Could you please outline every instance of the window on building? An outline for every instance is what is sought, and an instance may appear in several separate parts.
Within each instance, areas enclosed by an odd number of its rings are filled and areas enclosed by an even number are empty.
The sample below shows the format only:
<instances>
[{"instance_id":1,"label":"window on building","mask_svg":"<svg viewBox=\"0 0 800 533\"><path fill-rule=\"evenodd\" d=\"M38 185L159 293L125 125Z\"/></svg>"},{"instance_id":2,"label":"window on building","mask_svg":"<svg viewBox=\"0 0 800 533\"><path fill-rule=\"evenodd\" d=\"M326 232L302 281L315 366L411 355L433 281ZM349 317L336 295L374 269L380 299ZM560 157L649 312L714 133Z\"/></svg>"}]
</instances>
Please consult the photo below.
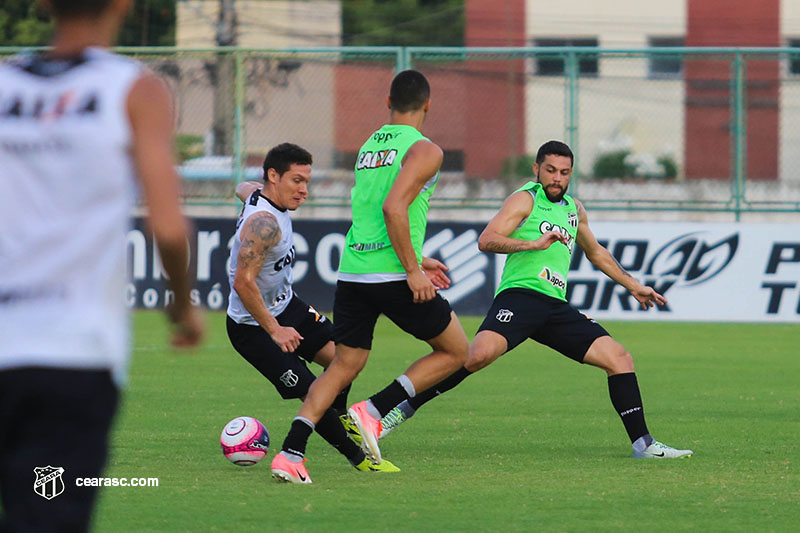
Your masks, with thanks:
<instances>
[{"instance_id":1,"label":"window on building","mask_svg":"<svg viewBox=\"0 0 800 533\"><path fill-rule=\"evenodd\" d=\"M652 77L681 77L683 70L683 59L681 55L652 54L649 58L649 75ZM683 37L649 37L649 46L652 48L667 47L680 47L684 46L684 41Z\"/></svg>"},{"instance_id":2,"label":"window on building","mask_svg":"<svg viewBox=\"0 0 800 533\"><path fill-rule=\"evenodd\" d=\"M566 57L563 55L538 55L535 60L535 70L536 74L544 76L558 76L566 74ZM598 40L595 38L545 38L534 40L534 46L539 47L598 47ZM588 53L578 55L578 70L580 76L597 76L598 72L598 56L594 53Z\"/></svg>"},{"instance_id":3,"label":"window on building","mask_svg":"<svg viewBox=\"0 0 800 533\"><path fill-rule=\"evenodd\" d=\"M790 55L789 60L789 73L795 75L800 75L800 38L793 39L789 39L788 44L789 48L798 48L797 53Z\"/></svg>"}]
</instances>

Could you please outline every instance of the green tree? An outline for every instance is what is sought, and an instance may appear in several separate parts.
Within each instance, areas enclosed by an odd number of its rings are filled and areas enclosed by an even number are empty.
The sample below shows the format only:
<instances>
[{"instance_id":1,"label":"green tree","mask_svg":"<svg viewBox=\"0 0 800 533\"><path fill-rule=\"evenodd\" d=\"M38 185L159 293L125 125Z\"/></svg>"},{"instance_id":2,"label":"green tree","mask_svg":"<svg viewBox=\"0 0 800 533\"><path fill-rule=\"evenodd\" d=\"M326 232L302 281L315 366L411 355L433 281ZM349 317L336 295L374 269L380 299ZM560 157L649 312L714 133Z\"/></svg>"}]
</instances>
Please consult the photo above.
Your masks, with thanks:
<instances>
[{"instance_id":1,"label":"green tree","mask_svg":"<svg viewBox=\"0 0 800 533\"><path fill-rule=\"evenodd\" d=\"M11 46L34 46L46 43L52 33L52 24L47 16L42 10L37 8L37 4L28 0L4 0L0 8L0 45Z\"/></svg>"},{"instance_id":2,"label":"green tree","mask_svg":"<svg viewBox=\"0 0 800 533\"><path fill-rule=\"evenodd\" d=\"M342 41L344 45L379 46L464 46L465 8L465 0L342 0Z\"/></svg>"},{"instance_id":3,"label":"green tree","mask_svg":"<svg viewBox=\"0 0 800 533\"><path fill-rule=\"evenodd\" d=\"M176 2L172 0L135 0L133 7L119 35L118 44L122 46L173 46L175 42Z\"/></svg>"},{"instance_id":4,"label":"green tree","mask_svg":"<svg viewBox=\"0 0 800 533\"><path fill-rule=\"evenodd\" d=\"M171 0L135 0L130 13L119 35L118 44L124 46L151 45L175 45L175 2ZM0 46L34 46L47 44L52 34L53 25L45 11L35 2L28 0L3 0L0 4Z\"/></svg>"}]
</instances>

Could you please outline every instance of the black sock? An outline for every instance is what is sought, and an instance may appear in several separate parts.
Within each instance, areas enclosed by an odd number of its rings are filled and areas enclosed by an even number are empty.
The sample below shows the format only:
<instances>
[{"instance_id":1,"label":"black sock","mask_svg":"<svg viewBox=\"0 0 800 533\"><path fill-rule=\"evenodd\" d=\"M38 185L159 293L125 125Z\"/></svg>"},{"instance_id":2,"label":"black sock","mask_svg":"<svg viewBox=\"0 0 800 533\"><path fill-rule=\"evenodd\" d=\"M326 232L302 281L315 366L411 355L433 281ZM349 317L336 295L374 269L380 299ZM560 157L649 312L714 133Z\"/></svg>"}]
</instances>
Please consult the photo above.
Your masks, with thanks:
<instances>
[{"instance_id":1,"label":"black sock","mask_svg":"<svg viewBox=\"0 0 800 533\"><path fill-rule=\"evenodd\" d=\"M641 397L635 373L632 372L608 376L608 386L612 404L620 416L632 443L642 436L649 434L645 421Z\"/></svg>"},{"instance_id":2,"label":"black sock","mask_svg":"<svg viewBox=\"0 0 800 533\"><path fill-rule=\"evenodd\" d=\"M317 423L315 429L318 434L338 451L346 457L351 464L356 465L363 461L365 457L358 445L350 439L348 435L336 413L333 409L328 409Z\"/></svg>"},{"instance_id":3,"label":"black sock","mask_svg":"<svg viewBox=\"0 0 800 533\"><path fill-rule=\"evenodd\" d=\"M303 457L305 453L307 441L313 430L309 423L296 417L293 421L289 432L283 443L282 451Z\"/></svg>"},{"instance_id":4,"label":"black sock","mask_svg":"<svg viewBox=\"0 0 800 533\"><path fill-rule=\"evenodd\" d=\"M414 397L408 400L409 405L415 410L437 396L455 387L459 384L472 373L463 366L451 375L430 388L418 394Z\"/></svg>"},{"instance_id":5,"label":"black sock","mask_svg":"<svg viewBox=\"0 0 800 533\"><path fill-rule=\"evenodd\" d=\"M410 397L406 390L397 380L393 380L391 384L381 391L369 398L372 403L379 412L381 417L385 416L389 411L402 402Z\"/></svg>"},{"instance_id":6,"label":"black sock","mask_svg":"<svg viewBox=\"0 0 800 533\"><path fill-rule=\"evenodd\" d=\"M338 414L343 414L347 412L347 404L348 396L351 386L352 385L347 385L335 398L331 406Z\"/></svg>"}]
</instances>

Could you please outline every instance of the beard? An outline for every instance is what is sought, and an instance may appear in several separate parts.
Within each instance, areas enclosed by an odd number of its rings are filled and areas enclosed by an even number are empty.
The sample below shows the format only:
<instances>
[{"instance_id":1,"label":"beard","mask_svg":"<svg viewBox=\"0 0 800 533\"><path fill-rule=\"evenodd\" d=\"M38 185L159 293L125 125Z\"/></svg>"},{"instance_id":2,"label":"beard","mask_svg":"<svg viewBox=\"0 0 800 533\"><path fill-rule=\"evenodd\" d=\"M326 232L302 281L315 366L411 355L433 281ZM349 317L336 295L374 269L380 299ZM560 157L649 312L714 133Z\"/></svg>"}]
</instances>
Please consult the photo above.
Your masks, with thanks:
<instances>
[{"instance_id":1,"label":"beard","mask_svg":"<svg viewBox=\"0 0 800 533\"><path fill-rule=\"evenodd\" d=\"M551 185L547 187L543 187L546 196L551 203L556 203L561 202L568 189L568 185L562 188L562 187L551 184ZM537 180L540 184L541 182L537 174Z\"/></svg>"}]
</instances>

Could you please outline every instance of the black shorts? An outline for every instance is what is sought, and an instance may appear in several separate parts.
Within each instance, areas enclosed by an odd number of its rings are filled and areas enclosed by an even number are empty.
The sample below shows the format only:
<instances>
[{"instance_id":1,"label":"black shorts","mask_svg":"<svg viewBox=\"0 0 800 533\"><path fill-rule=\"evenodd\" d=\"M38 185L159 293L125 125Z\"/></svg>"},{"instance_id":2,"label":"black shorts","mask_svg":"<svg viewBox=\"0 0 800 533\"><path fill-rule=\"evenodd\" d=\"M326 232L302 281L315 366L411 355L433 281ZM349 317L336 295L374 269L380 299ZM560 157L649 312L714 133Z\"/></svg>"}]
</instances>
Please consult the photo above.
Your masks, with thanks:
<instances>
[{"instance_id":1,"label":"black shorts","mask_svg":"<svg viewBox=\"0 0 800 533\"><path fill-rule=\"evenodd\" d=\"M413 303L413 294L405 280L376 283L365 283L338 281L334 304L334 341L355 348L371 349L375 324L379 315L384 314L401 329L420 340L427 341L441 334L449 325L452 311L449 302L437 294L432 300L422 303Z\"/></svg>"},{"instance_id":2,"label":"black shorts","mask_svg":"<svg viewBox=\"0 0 800 533\"><path fill-rule=\"evenodd\" d=\"M296 350L289 354L283 352L262 327L237 323L227 316L227 330L229 339L237 352L271 382L284 399L304 397L316 377L307 366L305 361L313 361L314 357L332 338L332 327L330 321L296 296L294 296L284 311L275 318L281 326L295 328L303 339Z\"/></svg>"},{"instance_id":3,"label":"black shorts","mask_svg":"<svg viewBox=\"0 0 800 533\"><path fill-rule=\"evenodd\" d=\"M551 348L576 361L581 362L592 343L598 338L609 335L607 331L596 322L583 314L567 302L531 290L514 288L503 291L495 297L492 305L478 331L489 330L502 335L507 341L507 351L511 350L528 337Z\"/></svg>"},{"instance_id":4,"label":"black shorts","mask_svg":"<svg viewBox=\"0 0 800 533\"><path fill-rule=\"evenodd\" d=\"M107 459L109 434L118 401L119 393L108 370L89 370L32 367L0 371L0 506L0 531L88 531L98 487L76 486L77 478L97 478L101 476Z\"/></svg>"}]
</instances>

